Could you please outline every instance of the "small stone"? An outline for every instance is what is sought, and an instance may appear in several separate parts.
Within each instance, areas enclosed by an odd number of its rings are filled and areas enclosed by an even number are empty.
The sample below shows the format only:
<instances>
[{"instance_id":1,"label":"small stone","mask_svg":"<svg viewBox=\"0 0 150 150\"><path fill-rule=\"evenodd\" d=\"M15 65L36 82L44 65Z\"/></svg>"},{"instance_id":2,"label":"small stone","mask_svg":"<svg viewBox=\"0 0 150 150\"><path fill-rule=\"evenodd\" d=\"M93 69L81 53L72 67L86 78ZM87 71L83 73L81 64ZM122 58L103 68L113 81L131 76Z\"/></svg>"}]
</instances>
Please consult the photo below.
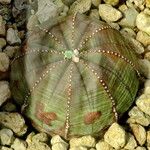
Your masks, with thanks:
<instances>
[{"instance_id":1,"label":"small stone","mask_svg":"<svg viewBox=\"0 0 150 150\"><path fill-rule=\"evenodd\" d=\"M96 143L94 138L93 137L89 135L90 136L84 136L80 138L72 138L70 141L70 145L71 149L73 147L81 146L90 147L95 147Z\"/></svg>"},{"instance_id":2,"label":"small stone","mask_svg":"<svg viewBox=\"0 0 150 150\"><path fill-rule=\"evenodd\" d=\"M127 143L124 148L128 150L131 150L135 148L136 146L137 148L137 143L133 135L129 133L128 134L127 139Z\"/></svg>"},{"instance_id":3,"label":"small stone","mask_svg":"<svg viewBox=\"0 0 150 150\"><path fill-rule=\"evenodd\" d=\"M150 131L147 131L147 146L150 147Z\"/></svg>"},{"instance_id":4,"label":"small stone","mask_svg":"<svg viewBox=\"0 0 150 150\"><path fill-rule=\"evenodd\" d=\"M142 109L142 111L150 116L150 95L146 94L143 94L137 99L136 104L141 111Z\"/></svg>"},{"instance_id":5,"label":"small stone","mask_svg":"<svg viewBox=\"0 0 150 150\"><path fill-rule=\"evenodd\" d=\"M22 30L18 32L18 36L20 39L24 39L25 37L25 32L26 31Z\"/></svg>"},{"instance_id":6,"label":"small stone","mask_svg":"<svg viewBox=\"0 0 150 150\"><path fill-rule=\"evenodd\" d=\"M114 22L118 20L122 17L122 13L118 10L112 7L111 5L107 4L100 4L99 7L99 13L101 18L107 22Z\"/></svg>"},{"instance_id":7,"label":"small stone","mask_svg":"<svg viewBox=\"0 0 150 150\"><path fill-rule=\"evenodd\" d=\"M52 145L59 143L62 143L68 146L68 142L67 144L59 135L56 135L52 137L51 142Z\"/></svg>"},{"instance_id":8,"label":"small stone","mask_svg":"<svg viewBox=\"0 0 150 150\"><path fill-rule=\"evenodd\" d=\"M97 7L99 6L100 3L101 5L101 0L92 0L92 4Z\"/></svg>"},{"instance_id":9,"label":"small stone","mask_svg":"<svg viewBox=\"0 0 150 150\"><path fill-rule=\"evenodd\" d=\"M12 113L4 112L0 112L0 124L5 127L10 128L17 136L21 136L25 134L27 130L27 126L25 125L25 121L23 117L18 113Z\"/></svg>"},{"instance_id":10,"label":"small stone","mask_svg":"<svg viewBox=\"0 0 150 150\"><path fill-rule=\"evenodd\" d=\"M90 16L89 14L90 18L94 18L99 19L100 17L99 18L99 13L97 9L92 9L90 12Z\"/></svg>"},{"instance_id":11,"label":"small stone","mask_svg":"<svg viewBox=\"0 0 150 150\"><path fill-rule=\"evenodd\" d=\"M96 150L113 150L113 147L112 147L107 143L104 141L99 141L96 145Z\"/></svg>"},{"instance_id":12,"label":"small stone","mask_svg":"<svg viewBox=\"0 0 150 150\"><path fill-rule=\"evenodd\" d=\"M140 126L142 125L136 124L130 124L130 126L135 137L138 142L141 146L145 144L146 140L146 132L144 128L145 127Z\"/></svg>"},{"instance_id":13,"label":"small stone","mask_svg":"<svg viewBox=\"0 0 150 150\"><path fill-rule=\"evenodd\" d=\"M87 148L82 146L77 146L79 147L73 147L68 150L89 150Z\"/></svg>"},{"instance_id":14,"label":"small stone","mask_svg":"<svg viewBox=\"0 0 150 150\"><path fill-rule=\"evenodd\" d=\"M18 31L13 29L14 28L9 28L7 31L7 35L6 39L7 37L7 41L10 45L21 44L21 41L18 35Z\"/></svg>"},{"instance_id":15,"label":"small stone","mask_svg":"<svg viewBox=\"0 0 150 150\"><path fill-rule=\"evenodd\" d=\"M3 17L3 19L7 21L11 19L11 14L12 12L11 7L13 6L9 5L4 5L0 4L0 11L1 9L0 13Z\"/></svg>"},{"instance_id":16,"label":"small stone","mask_svg":"<svg viewBox=\"0 0 150 150\"><path fill-rule=\"evenodd\" d=\"M2 72L6 72L9 68L9 58L5 53L1 52L0 53L0 71Z\"/></svg>"},{"instance_id":17,"label":"small stone","mask_svg":"<svg viewBox=\"0 0 150 150\"><path fill-rule=\"evenodd\" d=\"M11 97L11 92L9 87L9 83L6 81L0 81L0 106L5 102Z\"/></svg>"},{"instance_id":18,"label":"small stone","mask_svg":"<svg viewBox=\"0 0 150 150\"><path fill-rule=\"evenodd\" d=\"M146 148L144 147L139 146L134 150L146 150Z\"/></svg>"},{"instance_id":19,"label":"small stone","mask_svg":"<svg viewBox=\"0 0 150 150\"><path fill-rule=\"evenodd\" d=\"M145 4L145 0L133 0L134 4L139 8L141 9L139 10L143 10Z\"/></svg>"},{"instance_id":20,"label":"small stone","mask_svg":"<svg viewBox=\"0 0 150 150\"><path fill-rule=\"evenodd\" d=\"M141 74L142 72L143 74L146 78L150 79L150 61L149 61L146 59L140 59L139 62L140 70Z\"/></svg>"},{"instance_id":21,"label":"small stone","mask_svg":"<svg viewBox=\"0 0 150 150\"><path fill-rule=\"evenodd\" d=\"M148 51L150 51L150 45L148 45L147 48Z\"/></svg>"},{"instance_id":22,"label":"small stone","mask_svg":"<svg viewBox=\"0 0 150 150\"><path fill-rule=\"evenodd\" d=\"M146 14L142 12L141 13L137 15L136 22L136 26L137 24L138 29L144 32L145 32L150 35L150 15Z\"/></svg>"},{"instance_id":23,"label":"small stone","mask_svg":"<svg viewBox=\"0 0 150 150\"><path fill-rule=\"evenodd\" d=\"M11 0L0 0L0 3L3 4L10 4L11 2Z\"/></svg>"},{"instance_id":24,"label":"small stone","mask_svg":"<svg viewBox=\"0 0 150 150\"><path fill-rule=\"evenodd\" d=\"M0 38L0 48L3 49L6 45L6 40L4 38Z\"/></svg>"},{"instance_id":25,"label":"small stone","mask_svg":"<svg viewBox=\"0 0 150 150\"><path fill-rule=\"evenodd\" d=\"M136 24L136 18L139 13L137 12L135 8L129 8L127 9L123 12L124 16L124 17L119 23L118 21L119 25L120 25L124 27L127 27L134 28Z\"/></svg>"},{"instance_id":26,"label":"small stone","mask_svg":"<svg viewBox=\"0 0 150 150\"><path fill-rule=\"evenodd\" d=\"M70 9L71 13L77 13L75 12L84 13L90 10L92 2L90 1L92 0L79 0L75 1L71 6Z\"/></svg>"},{"instance_id":27,"label":"small stone","mask_svg":"<svg viewBox=\"0 0 150 150\"><path fill-rule=\"evenodd\" d=\"M147 116L146 118L146 116L138 107L134 106L129 112L130 113L128 113L130 117L127 121L129 123L136 123L140 124L144 126L148 126L150 123L150 117Z\"/></svg>"},{"instance_id":28,"label":"small stone","mask_svg":"<svg viewBox=\"0 0 150 150\"><path fill-rule=\"evenodd\" d=\"M52 146L52 150L67 150L68 148L69 147L65 145L67 144L61 143L57 143L53 145Z\"/></svg>"},{"instance_id":29,"label":"small stone","mask_svg":"<svg viewBox=\"0 0 150 150\"><path fill-rule=\"evenodd\" d=\"M118 9L122 12L123 12L129 8L124 4L123 4L121 5L120 5Z\"/></svg>"},{"instance_id":30,"label":"small stone","mask_svg":"<svg viewBox=\"0 0 150 150\"><path fill-rule=\"evenodd\" d=\"M28 145L28 146L27 150L51 150L49 146L46 144L48 142L49 138L48 140L48 135L45 133L40 133L36 134L33 132L31 132L28 136L26 140L26 141ZM44 143L45 141L46 143Z\"/></svg>"},{"instance_id":31,"label":"small stone","mask_svg":"<svg viewBox=\"0 0 150 150\"><path fill-rule=\"evenodd\" d=\"M5 36L6 32L5 27L6 22L4 21L2 16L0 14L0 34L1 36Z\"/></svg>"},{"instance_id":32,"label":"small stone","mask_svg":"<svg viewBox=\"0 0 150 150\"><path fill-rule=\"evenodd\" d=\"M68 11L68 7L65 5L64 4L61 0L54 1L46 0L42 1L44 0L38 0L38 9L36 14L35 14L37 17L40 23L42 23L51 19L55 18L55 21L57 17L60 16L66 16L66 15Z\"/></svg>"},{"instance_id":33,"label":"small stone","mask_svg":"<svg viewBox=\"0 0 150 150\"><path fill-rule=\"evenodd\" d=\"M19 46L8 46L3 50L4 54L5 52L9 58L13 58L16 52L19 50Z\"/></svg>"},{"instance_id":34,"label":"small stone","mask_svg":"<svg viewBox=\"0 0 150 150\"><path fill-rule=\"evenodd\" d=\"M2 109L1 107L2 111L10 112L14 112L17 111L16 106L16 105L11 102L7 102L3 107L2 105Z\"/></svg>"},{"instance_id":35,"label":"small stone","mask_svg":"<svg viewBox=\"0 0 150 150\"><path fill-rule=\"evenodd\" d=\"M5 129L0 130L0 141L1 145L5 145L4 146L6 145L9 146L13 143L14 139L13 132L9 129L3 128Z\"/></svg>"},{"instance_id":36,"label":"small stone","mask_svg":"<svg viewBox=\"0 0 150 150\"><path fill-rule=\"evenodd\" d=\"M116 149L120 149L124 147L126 143L126 133L124 129L118 124L117 123L113 123L106 133L105 133L104 137L104 141L106 142Z\"/></svg>"},{"instance_id":37,"label":"small stone","mask_svg":"<svg viewBox=\"0 0 150 150\"><path fill-rule=\"evenodd\" d=\"M49 139L47 134L45 133L39 133L37 134L32 137L32 141L37 142L48 142Z\"/></svg>"},{"instance_id":38,"label":"small stone","mask_svg":"<svg viewBox=\"0 0 150 150\"><path fill-rule=\"evenodd\" d=\"M107 23L113 28L117 30L121 29L119 28L121 27L117 24L119 23L109 22Z\"/></svg>"},{"instance_id":39,"label":"small stone","mask_svg":"<svg viewBox=\"0 0 150 150\"><path fill-rule=\"evenodd\" d=\"M137 8L132 2L131 0L126 0L126 4L128 8Z\"/></svg>"},{"instance_id":40,"label":"small stone","mask_svg":"<svg viewBox=\"0 0 150 150\"><path fill-rule=\"evenodd\" d=\"M145 8L143 12L146 14L150 15L150 8Z\"/></svg>"},{"instance_id":41,"label":"small stone","mask_svg":"<svg viewBox=\"0 0 150 150\"><path fill-rule=\"evenodd\" d=\"M36 14L37 17L40 23L42 23L46 21L51 18L56 17L58 15L57 6L58 5L56 5L52 2L48 0L42 1L39 0L38 3L38 10Z\"/></svg>"},{"instance_id":42,"label":"small stone","mask_svg":"<svg viewBox=\"0 0 150 150\"><path fill-rule=\"evenodd\" d=\"M107 4L109 4L113 6L117 5L119 2L119 0L105 0L103 1Z\"/></svg>"},{"instance_id":43,"label":"small stone","mask_svg":"<svg viewBox=\"0 0 150 150\"><path fill-rule=\"evenodd\" d=\"M144 89L144 93L145 95L149 95L150 93L150 80L148 78L145 82Z\"/></svg>"},{"instance_id":44,"label":"small stone","mask_svg":"<svg viewBox=\"0 0 150 150\"><path fill-rule=\"evenodd\" d=\"M33 136L37 135L33 132L32 132L27 136L26 141L28 144L29 146L32 142L32 140Z\"/></svg>"},{"instance_id":45,"label":"small stone","mask_svg":"<svg viewBox=\"0 0 150 150\"><path fill-rule=\"evenodd\" d=\"M148 52L144 55L144 59L146 59L150 61L150 52Z\"/></svg>"},{"instance_id":46,"label":"small stone","mask_svg":"<svg viewBox=\"0 0 150 150\"><path fill-rule=\"evenodd\" d=\"M42 142L38 142L36 143L32 142L32 143L28 145L27 150L51 150L51 149L47 144Z\"/></svg>"},{"instance_id":47,"label":"small stone","mask_svg":"<svg viewBox=\"0 0 150 150\"><path fill-rule=\"evenodd\" d=\"M145 46L146 46L150 45L150 35L149 35L146 33L142 31L139 31L137 34L136 39L140 42Z\"/></svg>"},{"instance_id":48,"label":"small stone","mask_svg":"<svg viewBox=\"0 0 150 150\"><path fill-rule=\"evenodd\" d=\"M128 37L129 36L133 38L137 37L136 36L136 33L130 28L122 28L120 31L123 35ZM143 47L143 49L144 49L144 48Z\"/></svg>"},{"instance_id":49,"label":"small stone","mask_svg":"<svg viewBox=\"0 0 150 150\"><path fill-rule=\"evenodd\" d=\"M1 150L14 150L11 148L7 148L9 147L2 146L1 148L0 146Z\"/></svg>"},{"instance_id":50,"label":"small stone","mask_svg":"<svg viewBox=\"0 0 150 150\"><path fill-rule=\"evenodd\" d=\"M16 138L14 142L11 146L11 148L13 148L15 150L26 150L27 146L27 143L24 141L17 138Z\"/></svg>"},{"instance_id":51,"label":"small stone","mask_svg":"<svg viewBox=\"0 0 150 150\"><path fill-rule=\"evenodd\" d=\"M146 7L149 7L150 9L150 0L146 0Z\"/></svg>"}]
</instances>

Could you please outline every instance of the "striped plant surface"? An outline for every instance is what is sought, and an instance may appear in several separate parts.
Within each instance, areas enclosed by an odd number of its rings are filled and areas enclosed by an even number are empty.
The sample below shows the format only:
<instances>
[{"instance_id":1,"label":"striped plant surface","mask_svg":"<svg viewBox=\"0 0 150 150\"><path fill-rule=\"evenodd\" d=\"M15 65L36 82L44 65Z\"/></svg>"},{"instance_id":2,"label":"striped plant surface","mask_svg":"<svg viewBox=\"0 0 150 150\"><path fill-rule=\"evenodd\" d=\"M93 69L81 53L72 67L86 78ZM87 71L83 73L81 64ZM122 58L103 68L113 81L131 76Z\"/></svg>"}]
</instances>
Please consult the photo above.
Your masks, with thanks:
<instances>
[{"instance_id":1,"label":"striped plant surface","mask_svg":"<svg viewBox=\"0 0 150 150\"><path fill-rule=\"evenodd\" d=\"M138 77L138 67L137 58L134 52L135 47L130 42L123 38L119 32L108 25L95 19L90 19L86 16L79 14L65 18L65 20L53 26L48 23L41 25L36 25L35 30L30 32L26 44L21 50L17 52L16 56L12 62L11 69L11 82L12 92L15 100L22 106L22 110L26 116L30 119L35 127L40 130L49 133L50 135L59 134L67 139L76 136L88 135L99 136L104 133L104 129L117 120L131 105L135 99L139 84Z\"/></svg>"}]
</instances>

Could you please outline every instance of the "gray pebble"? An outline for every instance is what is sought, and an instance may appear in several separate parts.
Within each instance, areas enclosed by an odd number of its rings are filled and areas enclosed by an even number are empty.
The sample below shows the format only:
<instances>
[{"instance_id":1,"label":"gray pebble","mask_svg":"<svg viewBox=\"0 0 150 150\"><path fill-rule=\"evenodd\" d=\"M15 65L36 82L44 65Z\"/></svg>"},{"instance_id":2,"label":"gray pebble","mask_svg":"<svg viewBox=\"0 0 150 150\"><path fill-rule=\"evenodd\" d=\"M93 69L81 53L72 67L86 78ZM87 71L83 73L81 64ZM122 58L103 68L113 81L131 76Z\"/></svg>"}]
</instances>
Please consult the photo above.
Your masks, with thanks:
<instances>
[{"instance_id":1,"label":"gray pebble","mask_svg":"<svg viewBox=\"0 0 150 150\"><path fill-rule=\"evenodd\" d=\"M9 67L9 62L10 64L9 58L5 53L1 52L0 53L0 70L1 72L5 72L8 71Z\"/></svg>"},{"instance_id":2,"label":"gray pebble","mask_svg":"<svg viewBox=\"0 0 150 150\"><path fill-rule=\"evenodd\" d=\"M12 130L4 128L5 129L0 130L0 141L1 145L5 146L5 145L9 146L13 143L14 139L13 133Z\"/></svg>"},{"instance_id":3,"label":"gray pebble","mask_svg":"<svg viewBox=\"0 0 150 150\"><path fill-rule=\"evenodd\" d=\"M6 81L0 81L0 106L5 102L11 97L11 92L9 87L9 83Z\"/></svg>"},{"instance_id":4,"label":"gray pebble","mask_svg":"<svg viewBox=\"0 0 150 150\"><path fill-rule=\"evenodd\" d=\"M8 46L3 50L4 54L5 52L6 54L9 58L13 58L15 54L19 49L21 47L17 46Z\"/></svg>"},{"instance_id":5,"label":"gray pebble","mask_svg":"<svg viewBox=\"0 0 150 150\"><path fill-rule=\"evenodd\" d=\"M133 28L136 26L136 18L139 13L137 12L135 8L129 8L127 9L123 12L124 16L124 17L119 23L118 21L119 25L120 25L124 27L128 27Z\"/></svg>"},{"instance_id":6,"label":"gray pebble","mask_svg":"<svg viewBox=\"0 0 150 150\"><path fill-rule=\"evenodd\" d=\"M14 112L17 111L16 105L11 102L7 102L3 107L2 105L2 109L1 107L2 111L10 112Z\"/></svg>"},{"instance_id":7,"label":"gray pebble","mask_svg":"<svg viewBox=\"0 0 150 150\"><path fill-rule=\"evenodd\" d=\"M6 36L7 41L10 45L21 44L21 41L18 35L18 31L13 29L14 28L9 28L7 31L7 38Z\"/></svg>"},{"instance_id":8,"label":"gray pebble","mask_svg":"<svg viewBox=\"0 0 150 150\"><path fill-rule=\"evenodd\" d=\"M0 14L0 34L1 36L5 36L6 32L5 26L6 22L4 21L2 16Z\"/></svg>"}]
</instances>

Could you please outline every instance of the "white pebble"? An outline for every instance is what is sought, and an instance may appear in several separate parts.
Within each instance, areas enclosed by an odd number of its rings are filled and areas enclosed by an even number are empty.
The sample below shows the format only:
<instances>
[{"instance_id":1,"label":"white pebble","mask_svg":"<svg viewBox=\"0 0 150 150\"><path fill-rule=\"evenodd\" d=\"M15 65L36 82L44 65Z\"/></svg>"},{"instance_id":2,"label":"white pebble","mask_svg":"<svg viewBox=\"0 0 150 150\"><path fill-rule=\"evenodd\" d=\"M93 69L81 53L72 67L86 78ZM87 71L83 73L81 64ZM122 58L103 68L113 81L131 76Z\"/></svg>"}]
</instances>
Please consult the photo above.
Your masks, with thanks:
<instances>
[{"instance_id":1,"label":"white pebble","mask_svg":"<svg viewBox=\"0 0 150 150\"><path fill-rule=\"evenodd\" d=\"M118 124L117 123L113 123L106 133L105 133L104 137L104 141L106 142L116 149L120 149L124 147L126 143L126 133L124 129Z\"/></svg>"},{"instance_id":2,"label":"white pebble","mask_svg":"<svg viewBox=\"0 0 150 150\"><path fill-rule=\"evenodd\" d=\"M106 4L100 4L99 7L99 11L100 17L104 20L108 22L113 22L118 20L122 17L122 13L118 10L114 8L110 5Z\"/></svg>"},{"instance_id":3,"label":"white pebble","mask_svg":"<svg viewBox=\"0 0 150 150\"><path fill-rule=\"evenodd\" d=\"M140 126L142 125L136 124L130 124L130 126L134 135L136 139L140 145L141 146L145 144L146 140L146 132L144 128L145 127Z\"/></svg>"},{"instance_id":4,"label":"white pebble","mask_svg":"<svg viewBox=\"0 0 150 150\"><path fill-rule=\"evenodd\" d=\"M6 146L10 145L9 146L13 143L14 139L13 133L10 129L2 128L4 129L0 130L0 141L1 145L5 145L3 146L8 145Z\"/></svg>"},{"instance_id":5,"label":"white pebble","mask_svg":"<svg viewBox=\"0 0 150 150\"><path fill-rule=\"evenodd\" d=\"M150 15L146 14L142 12L141 13L137 15L136 22L136 24L139 30L143 31L150 35Z\"/></svg>"},{"instance_id":6,"label":"white pebble","mask_svg":"<svg viewBox=\"0 0 150 150\"><path fill-rule=\"evenodd\" d=\"M96 143L94 138L93 137L89 135L90 136L84 136L80 138L72 138L70 141L70 145L71 149L73 147L81 146L90 147L95 147Z\"/></svg>"},{"instance_id":7,"label":"white pebble","mask_svg":"<svg viewBox=\"0 0 150 150\"><path fill-rule=\"evenodd\" d=\"M137 99L136 104L140 110L141 110L145 113L149 115L150 115L150 94L143 94Z\"/></svg>"}]
</instances>

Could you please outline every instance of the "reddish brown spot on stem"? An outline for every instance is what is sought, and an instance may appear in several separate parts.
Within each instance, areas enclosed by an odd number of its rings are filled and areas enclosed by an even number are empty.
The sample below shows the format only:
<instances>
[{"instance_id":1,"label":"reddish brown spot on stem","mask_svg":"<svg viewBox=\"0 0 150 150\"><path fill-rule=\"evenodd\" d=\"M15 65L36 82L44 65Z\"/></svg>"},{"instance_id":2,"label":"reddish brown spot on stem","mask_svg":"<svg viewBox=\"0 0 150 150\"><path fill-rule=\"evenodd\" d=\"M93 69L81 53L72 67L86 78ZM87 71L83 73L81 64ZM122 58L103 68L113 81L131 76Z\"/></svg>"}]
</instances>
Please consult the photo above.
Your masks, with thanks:
<instances>
[{"instance_id":1,"label":"reddish brown spot on stem","mask_svg":"<svg viewBox=\"0 0 150 150\"><path fill-rule=\"evenodd\" d=\"M40 102L38 102L36 108L36 114L35 114L37 118L45 123L45 124L50 125L51 121L53 121L57 119L57 117L56 113L52 112L44 112L44 105Z\"/></svg>"},{"instance_id":2,"label":"reddish brown spot on stem","mask_svg":"<svg viewBox=\"0 0 150 150\"><path fill-rule=\"evenodd\" d=\"M42 121L46 124L50 125L51 121L53 121L57 119L57 115L53 112L43 112L43 114L42 112L40 116Z\"/></svg>"},{"instance_id":3,"label":"reddish brown spot on stem","mask_svg":"<svg viewBox=\"0 0 150 150\"><path fill-rule=\"evenodd\" d=\"M91 124L93 124L96 120L100 118L101 114L101 112L99 111L97 112L91 112L87 113L84 117L84 123L88 125Z\"/></svg>"}]
</instances>

